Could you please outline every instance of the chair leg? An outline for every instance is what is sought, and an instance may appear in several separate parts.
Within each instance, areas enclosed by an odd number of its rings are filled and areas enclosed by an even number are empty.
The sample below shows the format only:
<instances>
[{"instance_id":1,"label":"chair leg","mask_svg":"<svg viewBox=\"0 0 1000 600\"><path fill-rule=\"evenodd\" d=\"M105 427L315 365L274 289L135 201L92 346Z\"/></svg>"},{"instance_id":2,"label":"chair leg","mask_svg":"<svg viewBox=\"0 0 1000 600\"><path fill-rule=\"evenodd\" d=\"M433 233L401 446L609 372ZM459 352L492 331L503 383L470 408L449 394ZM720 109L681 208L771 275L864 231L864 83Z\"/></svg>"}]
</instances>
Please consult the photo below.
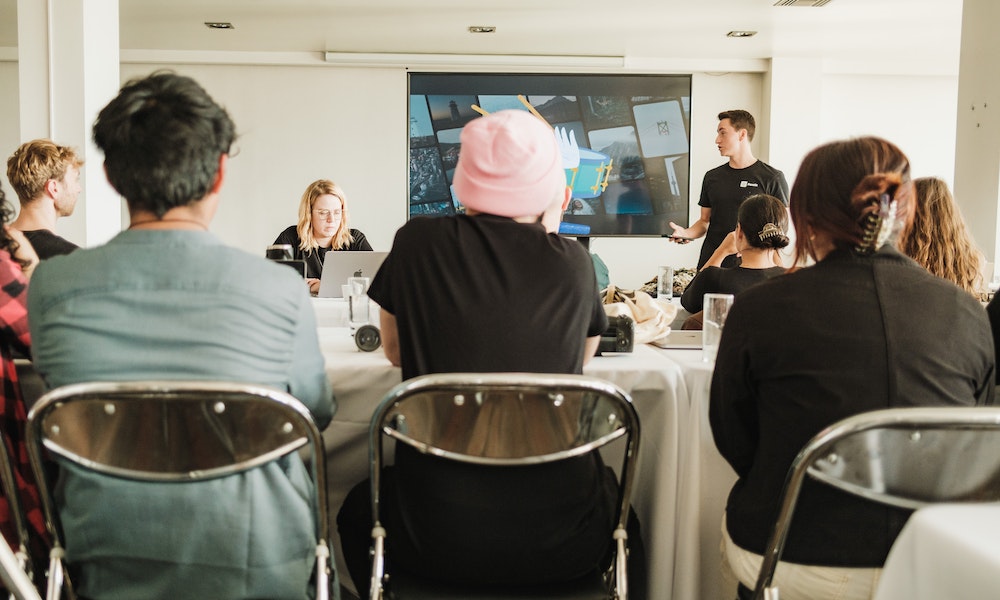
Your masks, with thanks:
<instances>
[{"instance_id":1,"label":"chair leg","mask_svg":"<svg viewBox=\"0 0 1000 600\"><path fill-rule=\"evenodd\" d=\"M616 550L615 597L618 600L627 600L628 596L627 549L627 533L624 527L619 527L614 532L613 537L616 541L617 551Z\"/></svg>"},{"instance_id":2,"label":"chair leg","mask_svg":"<svg viewBox=\"0 0 1000 600\"><path fill-rule=\"evenodd\" d=\"M320 540L316 548L316 600L329 600L330 596L329 564L330 556L329 548L324 540Z\"/></svg>"},{"instance_id":3,"label":"chair leg","mask_svg":"<svg viewBox=\"0 0 1000 600\"><path fill-rule=\"evenodd\" d=\"M372 530L373 545L372 568L369 596L369 600L381 600L383 597L383 586L385 574L384 543L386 534L385 529L377 523Z\"/></svg>"},{"instance_id":4,"label":"chair leg","mask_svg":"<svg viewBox=\"0 0 1000 600\"><path fill-rule=\"evenodd\" d=\"M50 558L49 575L47 585L46 600L58 600L60 599L64 581L64 575L62 559L64 555L64 550L58 545L53 547L50 553Z\"/></svg>"}]
</instances>

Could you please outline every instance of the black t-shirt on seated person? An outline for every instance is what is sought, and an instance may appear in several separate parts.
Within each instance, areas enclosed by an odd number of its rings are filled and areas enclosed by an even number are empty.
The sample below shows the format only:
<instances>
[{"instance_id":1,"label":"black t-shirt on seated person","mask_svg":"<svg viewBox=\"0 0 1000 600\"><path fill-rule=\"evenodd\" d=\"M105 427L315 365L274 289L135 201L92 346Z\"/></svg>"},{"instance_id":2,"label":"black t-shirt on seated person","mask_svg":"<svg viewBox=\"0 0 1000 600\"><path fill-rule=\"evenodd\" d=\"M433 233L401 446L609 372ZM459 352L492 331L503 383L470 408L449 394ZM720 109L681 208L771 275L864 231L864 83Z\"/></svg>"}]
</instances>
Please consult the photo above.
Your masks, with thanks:
<instances>
[{"instance_id":1,"label":"black t-shirt on seated person","mask_svg":"<svg viewBox=\"0 0 1000 600\"><path fill-rule=\"evenodd\" d=\"M577 241L546 232L541 225L518 223L511 219L487 215L463 216L412 219L397 232L391 251L370 286L369 296L395 317L398 330L403 380L427 373L454 372L518 372L582 373L584 339L602 334L608 322L599 297L593 265L587 251Z\"/></svg>"}]
</instances>

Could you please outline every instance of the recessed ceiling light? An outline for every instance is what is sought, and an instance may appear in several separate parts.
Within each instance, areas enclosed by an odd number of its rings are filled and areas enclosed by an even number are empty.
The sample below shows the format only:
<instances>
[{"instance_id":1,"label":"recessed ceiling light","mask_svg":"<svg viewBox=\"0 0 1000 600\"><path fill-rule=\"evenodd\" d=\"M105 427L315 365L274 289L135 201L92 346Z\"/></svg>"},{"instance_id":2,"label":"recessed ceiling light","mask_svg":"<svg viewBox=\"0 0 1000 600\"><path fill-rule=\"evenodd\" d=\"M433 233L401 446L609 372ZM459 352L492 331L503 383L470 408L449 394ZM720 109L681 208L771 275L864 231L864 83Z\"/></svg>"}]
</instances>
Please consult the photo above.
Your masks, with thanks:
<instances>
[{"instance_id":1,"label":"recessed ceiling light","mask_svg":"<svg viewBox=\"0 0 1000 600\"><path fill-rule=\"evenodd\" d=\"M497 30L495 26L470 26L467 30L471 33L493 33Z\"/></svg>"},{"instance_id":2,"label":"recessed ceiling light","mask_svg":"<svg viewBox=\"0 0 1000 600\"><path fill-rule=\"evenodd\" d=\"M735 30L727 33L727 37L734 38L747 38L755 36L759 32L755 31L739 30Z\"/></svg>"},{"instance_id":3,"label":"recessed ceiling light","mask_svg":"<svg viewBox=\"0 0 1000 600\"><path fill-rule=\"evenodd\" d=\"M794 6L817 7L821 7L826 5L833 0L777 0L774 4L774 6Z\"/></svg>"},{"instance_id":4,"label":"recessed ceiling light","mask_svg":"<svg viewBox=\"0 0 1000 600\"><path fill-rule=\"evenodd\" d=\"M211 29L235 29L234 25L229 22L205 22L204 25Z\"/></svg>"}]
</instances>

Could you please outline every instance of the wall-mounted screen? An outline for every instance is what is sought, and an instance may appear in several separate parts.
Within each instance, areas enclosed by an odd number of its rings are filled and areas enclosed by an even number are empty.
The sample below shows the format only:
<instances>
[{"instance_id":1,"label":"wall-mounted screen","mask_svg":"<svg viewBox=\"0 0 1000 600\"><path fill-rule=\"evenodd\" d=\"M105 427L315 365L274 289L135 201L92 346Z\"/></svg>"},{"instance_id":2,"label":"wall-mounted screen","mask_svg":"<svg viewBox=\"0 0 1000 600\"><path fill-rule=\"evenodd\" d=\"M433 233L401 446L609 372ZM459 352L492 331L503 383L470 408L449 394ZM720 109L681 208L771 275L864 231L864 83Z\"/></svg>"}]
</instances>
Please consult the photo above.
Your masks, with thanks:
<instances>
[{"instance_id":1,"label":"wall-mounted screen","mask_svg":"<svg viewBox=\"0 0 1000 600\"><path fill-rule=\"evenodd\" d=\"M673 232L668 223L688 224L688 208L691 75L637 75L409 73L409 216L455 214L462 211L461 199L455 196L451 183L460 151L461 127L482 114L507 109L527 110L538 115L579 149L579 165L565 170L573 195L564 217L563 233L588 236L656 236Z\"/></svg>"}]
</instances>

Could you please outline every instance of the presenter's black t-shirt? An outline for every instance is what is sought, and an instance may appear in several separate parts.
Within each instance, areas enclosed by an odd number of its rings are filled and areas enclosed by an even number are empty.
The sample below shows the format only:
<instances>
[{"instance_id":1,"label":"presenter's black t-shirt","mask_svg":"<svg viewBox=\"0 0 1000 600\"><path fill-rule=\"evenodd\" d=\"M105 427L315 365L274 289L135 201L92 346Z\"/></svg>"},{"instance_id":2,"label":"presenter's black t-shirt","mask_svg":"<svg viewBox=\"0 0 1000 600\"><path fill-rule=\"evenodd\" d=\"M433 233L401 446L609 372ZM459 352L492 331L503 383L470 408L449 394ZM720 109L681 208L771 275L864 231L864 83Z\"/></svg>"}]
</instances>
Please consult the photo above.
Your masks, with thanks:
<instances>
[{"instance_id":1,"label":"presenter's black t-shirt","mask_svg":"<svg viewBox=\"0 0 1000 600\"><path fill-rule=\"evenodd\" d=\"M750 166L743 169L735 169L727 163L707 172L703 181L699 206L712 209L711 218L702 247L697 267L699 269L704 265L728 234L735 230L739 206L749 196L762 193L772 195L788 206L789 190L784 173L759 160Z\"/></svg>"}]
</instances>

